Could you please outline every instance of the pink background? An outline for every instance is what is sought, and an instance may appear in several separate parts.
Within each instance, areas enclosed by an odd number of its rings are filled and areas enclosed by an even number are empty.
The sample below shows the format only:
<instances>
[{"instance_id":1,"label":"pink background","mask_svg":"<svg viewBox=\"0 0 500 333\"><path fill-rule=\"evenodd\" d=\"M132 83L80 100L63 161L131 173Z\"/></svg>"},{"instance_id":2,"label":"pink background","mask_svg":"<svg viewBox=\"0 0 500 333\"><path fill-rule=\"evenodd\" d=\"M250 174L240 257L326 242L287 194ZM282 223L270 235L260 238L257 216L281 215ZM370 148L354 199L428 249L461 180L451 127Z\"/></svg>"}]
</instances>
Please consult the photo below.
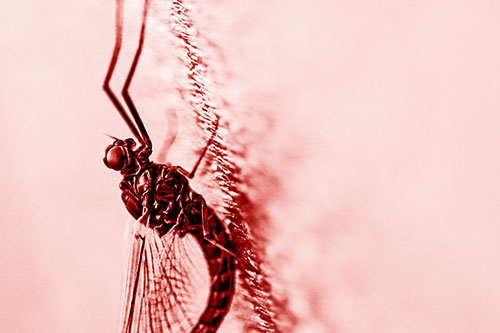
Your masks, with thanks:
<instances>
[{"instance_id":1,"label":"pink background","mask_svg":"<svg viewBox=\"0 0 500 333\"><path fill-rule=\"evenodd\" d=\"M500 139L500 42L500 4L496 1L261 1L224 0L203 2L203 11L213 10L216 17L229 27L222 45L243 97L252 96L255 108L267 109L275 123L266 146L257 158L266 161L269 172L279 176L283 188L268 206L274 229L269 252L299 320L297 332L498 332L500 328L500 188L498 143ZM4 1L0 15L0 150L2 158L0 217L0 332L111 332L118 328L123 230L127 214L119 198L119 175L105 169L101 154L110 141L103 133L128 137L127 130L100 89L113 44L113 1L17 1Z\"/></svg>"}]
</instances>

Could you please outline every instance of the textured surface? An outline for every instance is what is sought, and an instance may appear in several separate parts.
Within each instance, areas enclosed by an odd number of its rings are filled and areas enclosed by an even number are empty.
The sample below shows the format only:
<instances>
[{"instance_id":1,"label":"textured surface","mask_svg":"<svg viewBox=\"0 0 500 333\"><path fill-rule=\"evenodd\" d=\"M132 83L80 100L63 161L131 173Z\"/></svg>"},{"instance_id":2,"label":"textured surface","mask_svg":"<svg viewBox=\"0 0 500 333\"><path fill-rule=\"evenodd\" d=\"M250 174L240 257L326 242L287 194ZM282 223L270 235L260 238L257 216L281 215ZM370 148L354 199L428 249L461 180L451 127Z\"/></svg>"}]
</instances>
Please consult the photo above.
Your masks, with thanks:
<instances>
[{"instance_id":1,"label":"textured surface","mask_svg":"<svg viewBox=\"0 0 500 333\"><path fill-rule=\"evenodd\" d=\"M297 332L497 332L500 326L499 247L500 158L498 154L500 91L499 5L492 1L293 1L204 1L199 10L226 63L224 94L236 110L245 111L246 134L251 140L246 165L271 177L254 184L272 224L266 231L274 273L298 318ZM119 176L105 169L101 159L109 140L103 133L124 137L128 132L100 89L113 41L113 3L109 1L60 1L40 2L24 0L3 5L0 70L0 151L2 157L0 259L0 332L111 332L118 328L123 230L127 215L119 198ZM156 121L158 100L170 95L170 107L163 101L161 113L182 105L175 91L163 90L144 72L132 90L142 108L146 124ZM175 144L167 158L189 169L193 162L190 128L180 126ZM178 74L166 72L159 82L167 82Z\"/></svg>"}]
</instances>

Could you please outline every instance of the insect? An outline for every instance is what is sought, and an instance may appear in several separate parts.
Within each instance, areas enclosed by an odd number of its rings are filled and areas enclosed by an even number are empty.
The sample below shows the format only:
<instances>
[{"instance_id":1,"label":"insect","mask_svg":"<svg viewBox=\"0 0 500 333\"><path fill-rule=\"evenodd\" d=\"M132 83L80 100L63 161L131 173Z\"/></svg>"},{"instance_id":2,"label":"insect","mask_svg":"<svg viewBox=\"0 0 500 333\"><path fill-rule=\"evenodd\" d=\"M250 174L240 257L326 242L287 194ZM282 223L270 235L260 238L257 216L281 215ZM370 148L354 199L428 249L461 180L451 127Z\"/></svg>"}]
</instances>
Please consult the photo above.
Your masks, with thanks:
<instances>
[{"instance_id":1,"label":"insect","mask_svg":"<svg viewBox=\"0 0 500 333\"><path fill-rule=\"evenodd\" d=\"M136 221L127 281L122 327L123 332L216 332L229 311L235 291L235 256L231 250L231 238L224 225L202 196L191 189L188 179L193 178L217 130L218 120L214 123L211 136L190 173L181 167L168 164L159 164L151 161L152 143L129 91L130 86L143 48L149 0L145 0L138 46L122 90L125 105L120 102L110 85L122 43L123 19L123 0L116 0L116 36L114 49L104 82L103 89L130 129L135 139L117 139L105 149L104 162L107 167L120 172L123 178L120 183L121 197L128 211ZM191 292L197 291L193 283L196 271L203 270L196 259L196 245L201 251L201 255L206 263L209 279L207 301L201 303L200 312L193 311ZM127 113L125 104L132 116Z\"/></svg>"}]
</instances>

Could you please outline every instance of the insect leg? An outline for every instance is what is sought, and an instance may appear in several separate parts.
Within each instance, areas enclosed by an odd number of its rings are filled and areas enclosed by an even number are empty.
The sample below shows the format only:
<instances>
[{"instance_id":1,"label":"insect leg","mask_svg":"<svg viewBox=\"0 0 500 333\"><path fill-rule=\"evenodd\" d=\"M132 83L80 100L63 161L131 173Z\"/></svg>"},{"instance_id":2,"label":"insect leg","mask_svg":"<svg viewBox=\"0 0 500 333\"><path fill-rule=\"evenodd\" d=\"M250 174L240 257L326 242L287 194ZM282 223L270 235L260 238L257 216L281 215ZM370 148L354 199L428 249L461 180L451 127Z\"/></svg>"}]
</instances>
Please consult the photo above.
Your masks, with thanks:
<instances>
[{"instance_id":1,"label":"insect leg","mask_svg":"<svg viewBox=\"0 0 500 333\"><path fill-rule=\"evenodd\" d=\"M122 95L131 112L134 119L135 120L144 140L144 144L151 149L152 148L152 144L148 134L128 90L130 86L132 80L142 51L143 46L145 37L145 31L148 12L149 4L149 0L144 1L143 13L139 42L135 55L128 74L126 80L122 89Z\"/></svg>"},{"instance_id":2,"label":"insect leg","mask_svg":"<svg viewBox=\"0 0 500 333\"><path fill-rule=\"evenodd\" d=\"M137 238L141 240L141 248L139 254L139 261L137 266L137 270L133 287L132 296L132 298L130 302L130 307L128 315L127 323L124 331L128 333L132 332L131 331L134 316L135 304L137 293L138 283L139 281L142 264L142 259L144 254L145 240L145 236L143 235L136 235Z\"/></svg>"},{"instance_id":3,"label":"insect leg","mask_svg":"<svg viewBox=\"0 0 500 333\"><path fill-rule=\"evenodd\" d=\"M211 222L219 225L214 225L213 229L216 234L216 236L222 234L226 234L221 223L217 218L213 211L210 212L210 215L208 215L208 210L206 205L202 203L201 208L202 227L203 237L206 241L215 246L221 250L236 258L236 255L232 251L227 248L218 240L210 234L210 228L209 223Z\"/></svg>"},{"instance_id":4,"label":"insect leg","mask_svg":"<svg viewBox=\"0 0 500 333\"><path fill-rule=\"evenodd\" d=\"M219 118L216 114L216 118L213 130L212 129L212 134L211 136L199 157L191 172L186 176L189 178L193 178L195 174L197 169L206 153L206 152L208 148L211 144L217 132L218 127L219 123Z\"/></svg>"},{"instance_id":5,"label":"insect leg","mask_svg":"<svg viewBox=\"0 0 500 333\"><path fill-rule=\"evenodd\" d=\"M120 102L112 90L109 84L114 71L119 54L121 49L123 29L123 0L117 0L116 3L115 32L116 30L115 40L115 44L112 56L108 68L103 85L103 89L130 129L135 137L136 137L141 144L144 142L136 127L125 110L124 106Z\"/></svg>"}]
</instances>

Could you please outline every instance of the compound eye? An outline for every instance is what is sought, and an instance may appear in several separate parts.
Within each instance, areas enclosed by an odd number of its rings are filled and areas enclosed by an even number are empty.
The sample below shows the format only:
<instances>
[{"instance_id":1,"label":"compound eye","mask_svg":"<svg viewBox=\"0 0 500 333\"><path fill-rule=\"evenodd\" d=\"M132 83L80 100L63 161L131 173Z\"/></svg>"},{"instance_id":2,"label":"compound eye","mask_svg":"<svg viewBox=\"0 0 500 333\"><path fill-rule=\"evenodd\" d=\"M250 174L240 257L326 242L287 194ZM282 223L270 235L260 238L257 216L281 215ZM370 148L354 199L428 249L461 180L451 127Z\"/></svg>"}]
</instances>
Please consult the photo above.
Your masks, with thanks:
<instances>
[{"instance_id":1,"label":"compound eye","mask_svg":"<svg viewBox=\"0 0 500 333\"><path fill-rule=\"evenodd\" d=\"M128 158L127 153L123 147L119 146L113 146L108 150L104 159L104 162L107 167L116 170L120 171L127 167L128 163Z\"/></svg>"}]
</instances>

